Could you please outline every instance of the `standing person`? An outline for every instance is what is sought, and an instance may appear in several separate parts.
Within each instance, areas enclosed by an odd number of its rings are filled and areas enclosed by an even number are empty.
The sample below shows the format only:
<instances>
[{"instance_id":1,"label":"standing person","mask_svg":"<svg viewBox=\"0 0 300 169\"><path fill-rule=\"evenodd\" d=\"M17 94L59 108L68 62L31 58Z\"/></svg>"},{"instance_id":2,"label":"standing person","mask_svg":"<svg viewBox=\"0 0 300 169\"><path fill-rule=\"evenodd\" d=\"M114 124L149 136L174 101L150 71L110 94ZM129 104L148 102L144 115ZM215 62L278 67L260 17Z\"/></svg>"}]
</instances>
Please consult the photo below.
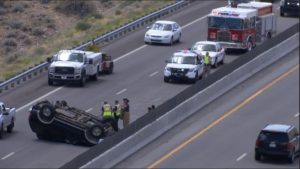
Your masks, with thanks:
<instances>
[{"instance_id":1,"label":"standing person","mask_svg":"<svg viewBox=\"0 0 300 169\"><path fill-rule=\"evenodd\" d=\"M129 101L127 98L123 98L122 110L121 108L122 112L123 122L123 127L125 127L129 124L130 118L130 114L129 110L130 112Z\"/></svg>"},{"instance_id":2,"label":"standing person","mask_svg":"<svg viewBox=\"0 0 300 169\"><path fill-rule=\"evenodd\" d=\"M104 103L102 107L102 122L105 123L109 122L111 124L115 131L118 131L118 129L116 125L116 123L113 117L112 108L110 104L109 105L107 101L104 101Z\"/></svg>"},{"instance_id":3,"label":"standing person","mask_svg":"<svg viewBox=\"0 0 300 169\"><path fill-rule=\"evenodd\" d=\"M115 105L113 109L115 122L117 127L118 129L119 127L118 126L118 122L121 116L121 105L120 105L118 100L115 100Z\"/></svg>"},{"instance_id":4,"label":"standing person","mask_svg":"<svg viewBox=\"0 0 300 169\"><path fill-rule=\"evenodd\" d=\"M210 59L209 52L206 52L205 56L204 54L204 74L206 78L210 72Z\"/></svg>"}]
</instances>

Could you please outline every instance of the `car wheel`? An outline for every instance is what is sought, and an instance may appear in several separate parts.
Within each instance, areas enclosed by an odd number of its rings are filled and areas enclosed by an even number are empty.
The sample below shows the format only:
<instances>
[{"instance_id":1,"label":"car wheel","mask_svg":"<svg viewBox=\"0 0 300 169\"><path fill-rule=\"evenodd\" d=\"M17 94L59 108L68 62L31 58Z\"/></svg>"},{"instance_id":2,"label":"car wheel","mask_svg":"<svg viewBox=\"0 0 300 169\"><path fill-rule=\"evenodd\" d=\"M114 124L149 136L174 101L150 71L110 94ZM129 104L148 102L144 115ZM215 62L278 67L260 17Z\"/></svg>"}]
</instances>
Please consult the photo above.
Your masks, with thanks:
<instances>
[{"instance_id":1,"label":"car wheel","mask_svg":"<svg viewBox=\"0 0 300 169\"><path fill-rule=\"evenodd\" d=\"M86 82L86 76L83 72L82 77L80 80L80 85L79 83L80 87L84 87Z\"/></svg>"},{"instance_id":2,"label":"car wheel","mask_svg":"<svg viewBox=\"0 0 300 169\"><path fill-rule=\"evenodd\" d=\"M196 83L199 77L198 78L198 73L196 73L195 77L192 81L192 83Z\"/></svg>"},{"instance_id":3,"label":"car wheel","mask_svg":"<svg viewBox=\"0 0 300 169\"><path fill-rule=\"evenodd\" d=\"M295 150L291 150L293 151L289 154L288 158L288 162L292 164L294 162L295 158Z\"/></svg>"},{"instance_id":4,"label":"car wheel","mask_svg":"<svg viewBox=\"0 0 300 169\"><path fill-rule=\"evenodd\" d=\"M181 35L181 33L180 33L178 38L177 43L180 43Z\"/></svg>"},{"instance_id":5,"label":"car wheel","mask_svg":"<svg viewBox=\"0 0 300 169\"><path fill-rule=\"evenodd\" d=\"M255 159L256 161L260 161L261 160L261 156L260 153L256 152L255 153Z\"/></svg>"},{"instance_id":6,"label":"car wheel","mask_svg":"<svg viewBox=\"0 0 300 169\"><path fill-rule=\"evenodd\" d=\"M169 82L169 78L165 77L164 78L164 82Z\"/></svg>"},{"instance_id":7,"label":"car wheel","mask_svg":"<svg viewBox=\"0 0 300 169\"><path fill-rule=\"evenodd\" d=\"M253 46L252 41L250 38L247 43L247 49L246 49L248 52L252 50Z\"/></svg>"},{"instance_id":8,"label":"car wheel","mask_svg":"<svg viewBox=\"0 0 300 169\"><path fill-rule=\"evenodd\" d=\"M174 42L173 41L173 35L170 40L170 41L169 45L172 46Z\"/></svg>"},{"instance_id":9,"label":"car wheel","mask_svg":"<svg viewBox=\"0 0 300 169\"><path fill-rule=\"evenodd\" d=\"M48 85L51 86L53 85L53 80L48 78Z\"/></svg>"},{"instance_id":10,"label":"car wheel","mask_svg":"<svg viewBox=\"0 0 300 169\"><path fill-rule=\"evenodd\" d=\"M98 124L96 125L94 125L89 128L85 130L85 137L88 142L92 144L97 144L100 138L104 137L105 136L104 131L104 129L102 125Z\"/></svg>"},{"instance_id":11,"label":"car wheel","mask_svg":"<svg viewBox=\"0 0 300 169\"><path fill-rule=\"evenodd\" d=\"M4 138L3 137L4 132L3 125L2 123L0 130L0 139Z\"/></svg>"},{"instance_id":12,"label":"car wheel","mask_svg":"<svg viewBox=\"0 0 300 169\"><path fill-rule=\"evenodd\" d=\"M38 110L37 116L40 122L44 123L45 124L51 124L53 122L56 112L54 110L53 106L49 104L45 104L45 106L44 104L39 112Z\"/></svg>"},{"instance_id":13,"label":"car wheel","mask_svg":"<svg viewBox=\"0 0 300 169\"><path fill-rule=\"evenodd\" d=\"M12 133L14 126L14 119L12 117L11 122L12 123L8 126L7 127L7 131L8 133Z\"/></svg>"},{"instance_id":14,"label":"car wheel","mask_svg":"<svg viewBox=\"0 0 300 169\"><path fill-rule=\"evenodd\" d=\"M217 68L218 67L218 63L217 60L218 60L216 56L213 66L213 68Z\"/></svg>"},{"instance_id":15,"label":"car wheel","mask_svg":"<svg viewBox=\"0 0 300 169\"><path fill-rule=\"evenodd\" d=\"M224 64L225 54L220 62L221 66L222 65Z\"/></svg>"}]
</instances>

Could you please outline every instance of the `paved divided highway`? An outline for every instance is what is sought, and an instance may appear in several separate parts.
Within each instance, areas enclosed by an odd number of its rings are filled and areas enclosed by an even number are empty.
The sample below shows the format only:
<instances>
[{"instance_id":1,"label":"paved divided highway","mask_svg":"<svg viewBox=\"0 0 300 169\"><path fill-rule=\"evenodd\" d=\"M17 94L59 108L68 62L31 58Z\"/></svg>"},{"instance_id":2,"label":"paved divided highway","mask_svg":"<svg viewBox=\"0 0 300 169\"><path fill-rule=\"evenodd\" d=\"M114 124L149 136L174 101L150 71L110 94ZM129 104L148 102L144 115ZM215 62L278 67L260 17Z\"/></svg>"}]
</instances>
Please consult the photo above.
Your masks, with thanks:
<instances>
[{"instance_id":1,"label":"paved divided highway","mask_svg":"<svg viewBox=\"0 0 300 169\"><path fill-rule=\"evenodd\" d=\"M103 48L103 50L113 55L115 62L115 71L113 75L99 77L98 81L89 83L83 88L71 85L63 86L53 86L49 87L47 84L47 75L37 77L33 80L19 86L0 95L0 100L9 105L17 108L17 117L15 131L11 134L7 134L0 142L0 167L6 168L10 167L15 168L22 167L26 168L45 167L55 168L62 165L88 149L87 147L76 146L63 143L50 142L38 140L34 134L30 129L28 123L28 110L32 104L41 99L48 99L52 101L65 99L71 105L88 111L94 114L99 114L100 107L105 99L111 103L116 99L120 99L127 96L130 100L132 116L133 121L147 112L147 107L152 104L157 105L174 96L181 91L190 86L189 84L167 84L163 82L163 70L165 65L164 60L176 50L188 48L197 41L206 39L206 22L205 15L209 13L212 8L224 6L226 2L196 1L192 5L177 13L164 19L174 20L183 26L182 42L173 46L144 45L143 38L146 29L139 30ZM278 34L298 22L298 18L286 18L278 17ZM240 56L237 54L226 56L225 64L230 62ZM278 4L273 8L278 15Z\"/></svg>"},{"instance_id":2,"label":"paved divided highway","mask_svg":"<svg viewBox=\"0 0 300 169\"><path fill-rule=\"evenodd\" d=\"M299 168L299 158L293 164L289 164L287 160L275 158L267 158L262 162L255 161L254 154L255 141L259 132L266 124L275 123L291 124L295 126L299 129L299 48L298 48L275 64L260 72L246 81L236 88L227 93L190 117L151 143L118 164L113 168L214 168Z\"/></svg>"}]
</instances>

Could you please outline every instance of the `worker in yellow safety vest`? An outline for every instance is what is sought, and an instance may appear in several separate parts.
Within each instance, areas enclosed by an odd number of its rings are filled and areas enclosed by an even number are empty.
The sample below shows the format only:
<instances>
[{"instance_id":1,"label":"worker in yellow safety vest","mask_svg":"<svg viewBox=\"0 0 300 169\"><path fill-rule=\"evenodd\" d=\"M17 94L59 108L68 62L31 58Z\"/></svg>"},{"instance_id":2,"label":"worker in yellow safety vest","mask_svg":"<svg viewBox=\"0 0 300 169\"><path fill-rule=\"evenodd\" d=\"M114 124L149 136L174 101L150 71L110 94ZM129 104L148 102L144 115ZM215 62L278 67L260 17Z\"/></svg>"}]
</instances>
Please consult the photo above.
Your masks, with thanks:
<instances>
[{"instance_id":1,"label":"worker in yellow safety vest","mask_svg":"<svg viewBox=\"0 0 300 169\"><path fill-rule=\"evenodd\" d=\"M208 76L209 72L210 74L210 59L209 52L206 52L206 53L203 58L204 60L204 73L205 77Z\"/></svg>"},{"instance_id":2,"label":"worker in yellow safety vest","mask_svg":"<svg viewBox=\"0 0 300 169\"><path fill-rule=\"evenodd\" d=\"M113 127L115 131L118 131L118 127L114 118L113 119L113 114L111 105L106 102L108 101L104 101L104 103L102 107L102 123L110 123L112 127Z\"/></svg>"},{"instance_id":3,"label":"worker in yellow safety vest","mask_svg":"<svg viewBox=\"0 0 300 169\"><path fill-rule=\"evenodd\" d=\"M118 127L118 122L121 117L122 120L121 111L121 105L120 105L118 100L115 100L115 107L113 109L115 121Z\"/></svg>"}]
</instances>

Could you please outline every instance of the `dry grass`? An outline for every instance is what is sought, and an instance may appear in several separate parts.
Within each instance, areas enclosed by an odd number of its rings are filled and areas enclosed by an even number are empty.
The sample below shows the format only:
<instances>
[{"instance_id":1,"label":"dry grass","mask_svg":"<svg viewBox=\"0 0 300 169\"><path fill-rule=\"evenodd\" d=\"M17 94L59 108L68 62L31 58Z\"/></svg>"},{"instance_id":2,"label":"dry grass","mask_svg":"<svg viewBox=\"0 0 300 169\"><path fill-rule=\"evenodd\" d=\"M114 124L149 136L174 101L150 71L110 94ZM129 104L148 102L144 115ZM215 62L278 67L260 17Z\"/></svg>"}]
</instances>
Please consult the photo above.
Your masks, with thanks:
<instances>
[{"instance_id":1,"label":"dry grass","mask_svg":"<svg viewBox=\"0 0 300 169\"><path fill-rule=\"evenodd\" d=\"M102 34L121 25L146 14L170 3L174 2L174 0L156 1L158 0L147 0L143 1L139 0L135 1L130 0L118 1L108 1L108 3L101 4L102 1L95 1L96 13L90 16L81 17L69 15L67 16L63 14L55 12L55 6L57 2L39 3L30 1L26 1L14 8L18 8L17 13L23 9L22 14L24 15L17 15L18 19L13 18L15 12L11 12L11 15L4 15L7 17L11 17L11 20L22 21L20 28L13 30L20 30L24 32L17 35L19 36L23 35L23 40L13 49L11 53L5 54L4 49L0 49L0 81L10 78L16 74L40 62L45 60L45 58L51 56L61 49L66 48L70 48L84 41L90 40L94 37ZM8 32L12 32L11 28L9 28L5 27L0 27L0 38L4 39ZM90 25L90 27L84 30L76 29L78 22L84 23ZM12 33L8 36L18 36ZM5 20L1 21L0 17L0 26ZM34 28L29 26L35 24Z\"/></svg>"}]
</instances>

